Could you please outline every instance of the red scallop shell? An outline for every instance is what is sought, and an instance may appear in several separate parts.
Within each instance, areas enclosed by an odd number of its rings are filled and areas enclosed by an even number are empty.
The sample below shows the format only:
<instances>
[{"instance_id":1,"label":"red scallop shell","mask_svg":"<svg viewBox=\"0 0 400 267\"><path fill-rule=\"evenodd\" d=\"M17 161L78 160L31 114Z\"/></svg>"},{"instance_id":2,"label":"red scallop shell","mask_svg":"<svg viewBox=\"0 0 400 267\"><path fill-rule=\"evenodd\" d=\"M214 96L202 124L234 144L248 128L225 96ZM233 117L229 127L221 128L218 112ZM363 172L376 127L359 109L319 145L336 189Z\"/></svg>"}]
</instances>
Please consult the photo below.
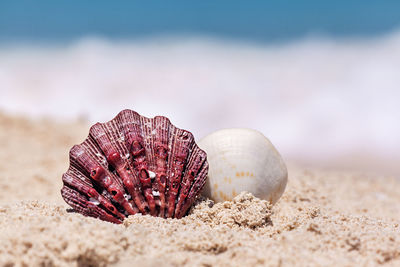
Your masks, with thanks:
<instances>
[{"instance_id":1,"label":"red scallop shell","mask_svg":"<svg viewBox=\"0 0 400 267\"><path fill-rule=\"evenodd\" d=\"M73 146L70 152L70 164L69 168L62 178L64 184L61 190L61 194L65 201L76 211L84 215L94 217L114 223L121 223L126 216L138 213L162 217L180 218L184 216L199 194L205 183L208 170L208 165L205 152L198 147L192 134L188 131L177 128L166 117L160 116L149 118L140 115L136 112L131 110L123 110L111 121L104 123L97 123L90 128L89 135L83 143Z\"/></svg>"}]
</instances>

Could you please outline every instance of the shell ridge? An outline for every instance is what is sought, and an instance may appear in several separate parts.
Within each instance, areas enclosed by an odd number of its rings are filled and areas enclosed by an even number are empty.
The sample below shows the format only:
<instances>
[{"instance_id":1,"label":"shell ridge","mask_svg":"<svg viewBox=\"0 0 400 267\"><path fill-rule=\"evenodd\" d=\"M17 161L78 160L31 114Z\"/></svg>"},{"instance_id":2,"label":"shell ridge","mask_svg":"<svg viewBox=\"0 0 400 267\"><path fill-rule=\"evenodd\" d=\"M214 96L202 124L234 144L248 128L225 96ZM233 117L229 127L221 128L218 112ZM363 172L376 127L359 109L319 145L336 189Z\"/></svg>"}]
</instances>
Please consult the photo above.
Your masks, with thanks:
<instances>
[{"instance_id":1,"label":"shell ridge","mask_svg":"<svg viewBox=\"0 0 400 267\"><path fill-rule=\"evenodd\" d=\"M84 172L85 175L91 178L92 183L96 183L101 187L105 189L111 194L113 199L122 206L128 211L128 213L134 214L134 210L133 208L124 197L125 190L118 177L110 172L107 167L108 164L101 162L96 161L96 156L90 151L91 145L88 150L88 145L90 138L89 138L80 145L74 146L75 150L72 152L72 156L76 156L75 159Z\"/></svg>"},{"instance_id":2,"label":"shell ridge","mask_svg":"<svg viewBox=\"0 0 400 267\"><path fill-rule=\"evenodd\" d=\"M154 118L150 119L149 118L149 123L146 127L144 135L146 136L147 141L145 146L146 148L146 156L148 153L148 169L149 175L151 182L152 194L155 202L156 208L155 215L159 214L160 206L160 201L158 189L158 183L156 179L155 179L157 175L156 172L156 160L155 147L156 139L157 137L155 133L157 132L155 124L156 123Z\"/></svg>"},{"instance_id":3,"label":"shell ridge","mask_svg":"<svg viewBox=\"0 0 400 267\"><path fill-rule=\"evenodd\" d=\"M153 145L152 149L155 156L155 171L156 175L157 191L159 195L159 209L158 216L164 217L166 204L166 180L168 168L169 155L169 151L168 146L171 124L167 117L160 116L156 116L153 121L154 125L154 131Z\"/></svg>"},{"instance_id":4,"label":"shell ridge","mask_svg":"<svg viewBox=\"0 0 400 267\"><path fill-rule=\"evenodd\" d=\"M190 151L191 144L194 140L193 135L188 131L177 128L174 138L174 142L171 149L171 162L169 172L169 185L167 199L168 204L167 213L167 217L173 217L176 205L176 200L180 190L182 177L184 173Z\"/></svg>"},{"instance_id":5,"label":"shell ridge","mask_svg":"<svg viewBox=\"0 0 400 267\"><path fill-rule=\"evenodd\" d=\"M189 136L188 147L186 159L186 162L184 163L184 167L181 174L180 181L180 186L176 196L175 213L176 218L179 213L180 213L184 199L185 192L188 187L190 188L191 184L194 180L188 179L187 178L188 174L192 171L190 171L193 166L195 159L195 143L193 134L190 132L186 131L186 132ZM196 173L195 172L194 177L198 174Z\"/></svg>"},{"instance_id":6,"label":"shell ridge","mask_svg":"<svg viewBox=\"0 0 400 267\"><path fill-rule=\"evenodd\" d=\"M171 204L170 204L171 184L171 174L173 163L173 155L175 146L176 138L174 138L178 129L175 126L171 125L172 131L170 131L170 135L168 145L168 159L167 166L166 189L166 199L165 216L169 217L168 216L168 209L170 209Z\"/></svg>"},{"instance_id":7,"label":"shell ridge","mask_svg":"<svg viewBox=\"0 0 400 267\"><path fill-rule=\"evenodd\" d=\"M117 218L111 214L110 214L105 210L93 204L86 200L85 196L77 191L69 187L65 186L61 189L61 192L64 200L76 211L85 215L116 223L121 223L120 219L122 219L125 217L119 213L120 217L121 218Z\"/></svg>"},{"instance_id":8,"label":"shell ridge","mask_svg":"<svg viewBox=\"0 0 400 267\"><path fill-rule=\"evenodd\" d=\"M64 174L68 175L74 177L74 176L78 178L77 180L79 180L84 183L88 185L92 185L92 183L89 178L85 175L79 170L74 166L72 164L67 171L67 172L62 175L66 175Z\"/></svg>"},{"instance_id":9,"label":"shell ridge","mask_svg":"<svg viewBox=\"0 0 400 267\"><path fill-rule=\"evenodd\" d=\"M90 134L95 142L97 143L106 159L108 170L119 183L121 188L114 188L115 192L121 196L117 197L122 200L118 201L124 206L129 214L134 214L138 211L134 201L130 201L127 197L132 190L132 186L131 179L130 175L126 169L126 164L125 160L120 155L125 153L120 145L119 145L117 140L120 140L119 128L115 126L114 120L103 124L98 123L91 127ZM120 198L126 198L124 200Z\"/></svg>"},{"instance_id":10,"label":"shell ridge","mask_svg":"<svg viewBox=\"0 0 400 267\"><path fill-rule=\"evenodd\" d=\"M205 161L202 166L198 175L194 181L191 187L185 202L183 203L182 208L178 217L179 218L183 217L194 202L196 200L196 196L200 193L206 182L206 179L209 166L207 161Z\"/></svg>"},{"instance_id":11,"label":"shell ridge","mask_svg":"<svg viewBox=\"0 0 400 267\"><path fill-rule=\"evenodd\" d=\"M182 198L180 201L179 214L177 214L178 219L187 213L188 208L192 205L196 198L196 197L200 192L204 186L206 181L208 169L208 164L206 156L206 153L202 150L196 145L195 150L196 156L197 161L194 161L192 166L190 166L190 171L188 174L188 179L191 179L189 186L186 187L182 193ZM194 171L194 176L189 173Z\"/></svg>"},{"instance_id":12,"label":"shell ridge","mask_svg":"<svg viewBox=\"0 0 400 267\"><path fill-rule=\"evenodd\" d=\"M146 214L148 209L148 204L144 197L142 193L142 185L138 176L134 171L133 156L130 150L130 144L132 136L131 132L133 128L135 118L134 115L139 116L136 112L129 110L124 110L117 115L116 119L119 125L123 138L121 145L125 149L126 153L125 158L128 165L127 167L131 177L130 184L126 186L131 189L129 192L134 201L136 205L139 209L141 213Z\"/></svg>"},{"instance_id":13,"label":"shell ridge","mask_svg":"<svg viewBox=\"0 0 400 267\"><path fill-rule=\"evenodd\" d=\"M147 214L149 210L155 212L155 206L154 202L152 198L152 191L150 187L150 179L148 179L148 173L145 153L142 135L141 119L139 114L133 111L127 111L122 114L123 118L123 127L125 135L125 140L126 146L130 154L130 160L133 167L132 172L138 181L140 185L140 190L144 197L142 203L146 210L143 213Z\"/></svg>"},{"instance_id":14,"label":"shell ridge","mask_svg":"<svg viewBox=\"0 0 400 267\"><path fill-rule=\"evenodd\" d=\"M90 129L88 137L80 144L72 147L70 151L70 165L66 173L62 175L63 185L61 192L62 196L67 203L78 212L85 215L116 223L121 223L125 216L139 212L161 217L182 217L197 197L201 189L204 185L208 168L205 152L198 148L192 133L186 130L175 127L168 118L161 116L150 118L145 117L134 111L127 109L122 111L110 121L103 123L96 123Z\"/></svg>"},{"instance_id":15,"label":"shell ridge","mask_svg":"<svg viewBox=\"0 0 400 267\"><path fill-rule=\"evenodd\" d=\"M189 193L191 187L193 183L200 171L203 164L204 159L202 157L202 152L193 141L192 143L191 150L188 162L185 170L182 176L181 188L178 195L178 200L176 208L176 214L180 214L183 205Z\"/></svg>"},{"instance_id":16,"label":"shell ridge","mask_svg":"<svg viewBox=\"0 0 400 267\"><path fill-rule=\"evenodd\" d=\"M81 202L86 202L84 203L95 201L95 205L100 205L105 208L107 212L116 217L121 218L125 217L118 211L116 206L107 198L97 192L90 184L86 183L82 180L78 179L73 179L68 172L63 175L64 188L65 187L69 189L75 191L81 195ZM63 195L64 199L66 197Z\"/></svg>"},{"instance_id":17,"label":"shell ridge","mask_svg":"<svg viewBox=\"0 0 400 267\"><path fill-rule=\"evenodd\" d=\"M152 119L139 115L140 129L140 136L141 144L140 144L143 149L143 153L139 155L138 160L142 161L137 164L139 177L143 183L144 187L145 196L149 205L151 215L157 215L156 206L156 201L155 197L153 193L154 187L150 173L152 167L153 161L151 151L151 139L152 123Z\"/></svg>"}]
</instances>

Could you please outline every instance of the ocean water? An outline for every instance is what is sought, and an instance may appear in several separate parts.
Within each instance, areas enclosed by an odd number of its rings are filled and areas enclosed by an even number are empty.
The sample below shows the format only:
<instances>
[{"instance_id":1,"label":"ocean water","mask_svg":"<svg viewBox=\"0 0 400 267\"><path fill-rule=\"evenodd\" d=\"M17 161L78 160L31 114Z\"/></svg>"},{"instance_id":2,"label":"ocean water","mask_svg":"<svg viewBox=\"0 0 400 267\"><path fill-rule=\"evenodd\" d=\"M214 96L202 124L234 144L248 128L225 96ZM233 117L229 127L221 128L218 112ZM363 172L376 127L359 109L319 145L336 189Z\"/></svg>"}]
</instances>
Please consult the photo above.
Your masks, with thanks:
<instances>
[{"instance_id":1,"label":"ocean water","mask_svg":"<svg viewBox=\"0 0 400 267\"><path fill-rule=\"evenodd\" d=\"M284 40L294 40L309 35L346 36L350 37L361 36L381 35L400 27L400 0L353 0L349 1L343 0L330 1L310 0L301 1L285 0L272 0L268 1L256 0L250 1L236 0L168 1L154 0L150 1L124 0L116 2L101 0L95 1L82 0L78 3L62 0L58 1L44 0L39 1L25 0L14 1L4 0L0 2L0 42L15 41L68 41L84 38L88 35L117 39L138 38L166 35L166 36L177 35L213 36L219 38L260 42L278 42Z\"/></svg>"},{"instance_id":2,"label":"ocean water","mask_svg":"<svg viewBox=\"0 0 400 267\"><path fill-rule=\"evenodd\" d=\"M348 38L306 38L280 44L259 43L200 37L156 37L121 41L103 38L80 38L65 44L17 45L1 45L0 50L0 110L14 114L21 114L31 117L50 117L60 120L83 118L93 122L110 120L121 110L127 108L133 109L146 116L167 115L175 125L192 131L198 139L217 129L233 127L247 127L256 129L268 136L285 158L308 162L354 161L358 158L368 157L372 165L376 162L398 162L400 157L400 32L395 31L378 37Z\"/></svg>"}]
</instances>

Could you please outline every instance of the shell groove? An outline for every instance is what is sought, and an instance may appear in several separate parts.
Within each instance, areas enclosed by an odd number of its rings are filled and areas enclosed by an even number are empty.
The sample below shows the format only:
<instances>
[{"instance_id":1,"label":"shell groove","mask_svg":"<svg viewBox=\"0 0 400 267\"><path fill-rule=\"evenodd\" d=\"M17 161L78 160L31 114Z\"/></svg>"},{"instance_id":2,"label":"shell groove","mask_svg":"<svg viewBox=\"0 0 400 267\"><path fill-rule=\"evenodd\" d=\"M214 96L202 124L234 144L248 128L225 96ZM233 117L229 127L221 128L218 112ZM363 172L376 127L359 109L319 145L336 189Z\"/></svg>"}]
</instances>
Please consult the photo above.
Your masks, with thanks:
<instances>
[{"instance_id":1,"label":"shell groove","mask_svg":"<svg viewBox=\"0 0 400 267\"><path fill-rule=\"evenodd\" d=\"M177 128L166 117L160 116L149 118L140 115L136 112L131 110L123 110L111 121L104 123L97 123L90 128L89 135L83 143L73 146L70 151L70 166L62 178L64 184L61 190L62 197L74 210L86 216L90 216L114 223L121 223L126 216L137 213L148 214L154 216L180 218L184 216L199 194L206 181L208 169L208 165L205 152L198 147L192 134L188 131Z\"/></svg>"}]
</instances>

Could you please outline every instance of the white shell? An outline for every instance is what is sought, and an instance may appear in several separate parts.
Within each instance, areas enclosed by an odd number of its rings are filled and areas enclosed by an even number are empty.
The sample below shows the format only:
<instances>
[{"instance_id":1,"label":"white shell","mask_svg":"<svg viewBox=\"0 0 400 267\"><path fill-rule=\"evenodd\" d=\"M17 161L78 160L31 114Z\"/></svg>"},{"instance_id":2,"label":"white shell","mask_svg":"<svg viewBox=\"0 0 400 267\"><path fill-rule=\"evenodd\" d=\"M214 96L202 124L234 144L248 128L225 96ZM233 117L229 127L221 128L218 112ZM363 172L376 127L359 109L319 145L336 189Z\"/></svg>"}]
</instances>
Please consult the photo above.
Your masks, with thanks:
<instances>
[{"instance_id":1,"label":"white shell","mask_svg":"<svg viewBox=\"0 0 400 267\"><path fill-rule=\"evenodd\" d=\"M273 204L278 200L283 193L287 183L287 169L285 164L279 153L267 138L262 134L255 130L239 128L233 128L216 131L203 138L198 144L200 148L206 151L209 165L208 178L202 194L218 202L230 200L243 191L247 191L259 198L267 200Z\"/></svg>"}]
</instances>

